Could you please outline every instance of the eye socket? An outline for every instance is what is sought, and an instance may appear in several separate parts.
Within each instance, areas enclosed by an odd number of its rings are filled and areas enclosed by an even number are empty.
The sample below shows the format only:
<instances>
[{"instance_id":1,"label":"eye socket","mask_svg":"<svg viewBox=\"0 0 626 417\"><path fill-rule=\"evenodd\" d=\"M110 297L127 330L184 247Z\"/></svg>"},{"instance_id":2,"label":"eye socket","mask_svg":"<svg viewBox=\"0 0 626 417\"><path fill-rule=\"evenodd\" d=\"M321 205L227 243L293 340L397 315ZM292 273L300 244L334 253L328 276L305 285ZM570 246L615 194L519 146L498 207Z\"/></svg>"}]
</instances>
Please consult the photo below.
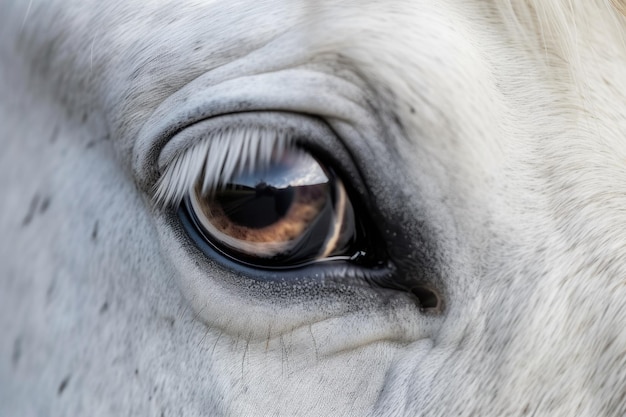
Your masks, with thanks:
<instances>
[{"instance_id":1,"label":"eye socket","mask_svg":"<svg viewBox=\"0 0 626 417\"><path fill-rule=\"evenodd\" d=\"M205 193L199 181L185 199L185 208L206 241L223 254L241 263L256 266L275 268L294 267L325 259L350 259L354 261L365 255L363 228L357 221L351 201L341 179L329 168L324 167L316 158L299 148L289 147L284 152L274 153L266 164L248 169L231 178L228 182L215 189Z\"/></svg>"}]
</instances>

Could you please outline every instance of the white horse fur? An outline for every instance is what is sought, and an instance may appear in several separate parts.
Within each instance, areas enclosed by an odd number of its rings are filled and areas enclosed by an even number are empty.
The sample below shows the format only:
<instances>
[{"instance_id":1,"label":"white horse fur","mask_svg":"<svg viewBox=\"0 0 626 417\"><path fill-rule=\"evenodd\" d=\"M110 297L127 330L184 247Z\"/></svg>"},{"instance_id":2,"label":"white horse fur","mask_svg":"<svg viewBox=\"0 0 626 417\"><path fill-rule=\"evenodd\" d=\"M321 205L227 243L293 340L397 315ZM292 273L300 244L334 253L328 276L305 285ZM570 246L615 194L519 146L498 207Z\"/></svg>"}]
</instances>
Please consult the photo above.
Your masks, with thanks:
<instances>
[{"instance_id":1,"label":"white horse fur","mask_svg":"<svg viewBox=\"0 0 626 417\"><path fill-rule=\"evenodd\" d=\"M207 0L187 1L3 0L0 4L0 330L0 416L551 416L626 416L626 20L623 0ZM155 188L164 182L162 199L175 203L195 173L185 162L167 172L213 129L238 128L294 131L347 166L345 180L363 202L360 212L371 213L397 274L434 290L443 304L433 312L420 308L407 292L369 285L360 273L328 263L326 272L313 277L296 271L291 278L264 280L203 253L186 235L172 207L154 203ZM195 158L205 165L212 155Z\"/></svg>"}]
</instances>

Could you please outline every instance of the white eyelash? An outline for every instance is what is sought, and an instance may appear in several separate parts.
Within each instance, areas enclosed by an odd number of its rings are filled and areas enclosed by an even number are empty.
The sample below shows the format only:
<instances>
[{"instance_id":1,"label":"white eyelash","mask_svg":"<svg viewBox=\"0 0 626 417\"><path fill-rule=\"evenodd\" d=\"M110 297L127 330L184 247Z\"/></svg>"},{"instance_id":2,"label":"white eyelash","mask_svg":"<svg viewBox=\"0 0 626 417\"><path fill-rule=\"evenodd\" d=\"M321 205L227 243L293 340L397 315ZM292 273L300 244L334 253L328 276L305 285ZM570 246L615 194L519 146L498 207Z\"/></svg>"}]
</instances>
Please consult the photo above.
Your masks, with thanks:
<instances>
[{"instance_id":1,"label":"white eyelash","mask_svg":"<svg viewBox=\"0 0 626 417\"><path fill-rule=\"evenodd\" d=\"M202 187L202 193L207 194L226 184L235 177L243 173L268 167L272 160L279 158L292 145L291 136L286 132L255 127L221 129L210 133L198 143L180 153L168 164L155 187L154 199L157 204L164 205L178 205L187 193L191 192L199 181Z\"/></svg>"}]
</instances>

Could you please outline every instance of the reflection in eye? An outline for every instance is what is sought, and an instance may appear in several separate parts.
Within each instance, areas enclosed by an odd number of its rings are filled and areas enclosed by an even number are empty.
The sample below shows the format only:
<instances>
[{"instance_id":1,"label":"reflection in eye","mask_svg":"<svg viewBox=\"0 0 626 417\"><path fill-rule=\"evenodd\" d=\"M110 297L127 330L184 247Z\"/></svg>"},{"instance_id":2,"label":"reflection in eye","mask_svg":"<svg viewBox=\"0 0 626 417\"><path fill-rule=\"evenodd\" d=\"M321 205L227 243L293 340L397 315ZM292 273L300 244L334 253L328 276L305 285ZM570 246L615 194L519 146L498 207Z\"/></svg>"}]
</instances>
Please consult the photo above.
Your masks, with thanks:
<instances>
[{"instance_id":1,"label":"reflection in eye","mask_svg":"<svg viewBox=\"0 0 626 417\"><path fill-rule=\"evenodd\" d=\"M188 208L202 230L203 235L214 245L235 259L253 264L294 265L343 253L353 243L356 234L353 210L341 180L330 171L325 169L312 156L297 148L289 148L280 155L274 155L267 164L254 170L246 171L235 177L218 189L203 195L201 184L196 184L188 199Z\"/></svg>"}]
</instances>

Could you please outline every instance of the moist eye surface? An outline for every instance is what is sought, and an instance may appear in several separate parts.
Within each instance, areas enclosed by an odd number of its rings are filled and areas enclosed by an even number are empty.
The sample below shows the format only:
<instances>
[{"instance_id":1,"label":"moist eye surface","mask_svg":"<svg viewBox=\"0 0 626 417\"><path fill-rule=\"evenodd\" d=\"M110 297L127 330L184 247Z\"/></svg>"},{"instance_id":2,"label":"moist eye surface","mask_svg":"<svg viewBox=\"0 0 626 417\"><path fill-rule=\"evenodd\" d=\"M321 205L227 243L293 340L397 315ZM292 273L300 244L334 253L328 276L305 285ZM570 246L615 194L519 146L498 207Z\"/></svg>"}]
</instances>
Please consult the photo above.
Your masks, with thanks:
<instances>
[{"instance_id":1,"label":"moist eye surface","mask_svg":"<svg viewBox=\"0 0 626 417\"><path fill-rule=\"evenodd\" d=\"M274 153L267 164L243 171L221 186L208 192L203 192L202 184L198 182L186 200L187 208L202 234L214 247L233 259L249 264L265 266L292 266L336 255L345 255L356 238L355 219L352 206L342 182L332 171L322 166L313 156L299 148L288 148L280 153Z\"/></svg>"}]
</instances>

